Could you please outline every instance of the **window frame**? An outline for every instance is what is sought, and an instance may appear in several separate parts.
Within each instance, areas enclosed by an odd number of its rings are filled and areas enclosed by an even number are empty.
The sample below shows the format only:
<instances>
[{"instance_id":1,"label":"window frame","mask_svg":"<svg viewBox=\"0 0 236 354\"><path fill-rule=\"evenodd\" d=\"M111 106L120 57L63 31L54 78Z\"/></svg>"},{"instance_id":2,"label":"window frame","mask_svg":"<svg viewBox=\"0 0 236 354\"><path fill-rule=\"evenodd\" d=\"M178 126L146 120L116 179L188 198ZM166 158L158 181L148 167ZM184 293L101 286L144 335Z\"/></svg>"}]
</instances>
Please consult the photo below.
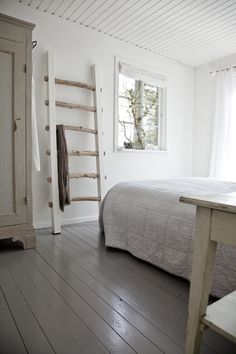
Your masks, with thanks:
<instances>
[{"instance_id":1,"label":"window frame","mask_svg":"<svg viewBox=\"0 0 236 354\"><path fill-rule=\"evenodd\" d=\"M158 138L160 143L157 150L126 149L118 146L119 122L119 75L120 71L119 67L120 63L124 63L136 68L140 68L140 71L144 70L148 73L152 73L163 76L167 82L167 77L166 73L161 72L156 70L156 69L144 67L144 66L130 60L116 56L115 57L115 65L114 76L115 74L114 81L115 85L114 94L114 133L113 131L114 136L113 143L114 141L113 148L114 152L125 152L125 153L129 152L152 153L167 153L166 131L167 121L166 109L167 87L159 87L160 99L159 121L160 129L158 129Z\"/></svg>"}]
</instances>

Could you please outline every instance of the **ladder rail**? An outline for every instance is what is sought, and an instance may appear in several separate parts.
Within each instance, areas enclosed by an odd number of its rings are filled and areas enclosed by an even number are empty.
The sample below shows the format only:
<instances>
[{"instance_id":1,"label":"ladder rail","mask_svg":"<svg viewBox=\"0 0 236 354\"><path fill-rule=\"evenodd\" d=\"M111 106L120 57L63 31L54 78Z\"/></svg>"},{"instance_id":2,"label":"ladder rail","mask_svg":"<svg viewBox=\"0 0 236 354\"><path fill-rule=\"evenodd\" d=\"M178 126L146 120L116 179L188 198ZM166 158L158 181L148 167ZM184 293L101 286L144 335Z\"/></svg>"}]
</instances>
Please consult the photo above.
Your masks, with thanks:
<instances>
[{"instance_id":1,"label":"ladder rail","mask_svg":"<svg viewBox=\"0 0 236 354\"><path fill-rule=\"evenodd\" d=\"M97 89L93 92L94 100L94 104L96 108L96 112L94 114L94 125L97 132L95 136L95 148L98 152L98 156L96 158L96 162L97 172L100 177L97 181L97 185L98 195L101 198L98 202L99 207L101 206L101 202L105 195L105 181L103 161L104 151L102 138L103 134L102 119L102 113L101 98L102 90L100 80L100 75L99 68L94 64L92 67L92 76L94 84Z\"/></svg>"},{"instance_id":2,"label":"ladder rail","mask_svg":"<svg viewBox=\"0 0 236 354\"><path fill-rule=\"evenodd\" d=\"M47 84L48 102L49 100L48 109L49 128L50 152L49 158L50 162L51 182L51 198L53 207L51 209L52 226L52 230L53 234L61 233L61 223L59 201L58 178L57 154L56 131L56 115L55 94L54 71L54 57L53 52L48 52L47 58L48 72L48 86Z\"/></svg>"}]
</instances>

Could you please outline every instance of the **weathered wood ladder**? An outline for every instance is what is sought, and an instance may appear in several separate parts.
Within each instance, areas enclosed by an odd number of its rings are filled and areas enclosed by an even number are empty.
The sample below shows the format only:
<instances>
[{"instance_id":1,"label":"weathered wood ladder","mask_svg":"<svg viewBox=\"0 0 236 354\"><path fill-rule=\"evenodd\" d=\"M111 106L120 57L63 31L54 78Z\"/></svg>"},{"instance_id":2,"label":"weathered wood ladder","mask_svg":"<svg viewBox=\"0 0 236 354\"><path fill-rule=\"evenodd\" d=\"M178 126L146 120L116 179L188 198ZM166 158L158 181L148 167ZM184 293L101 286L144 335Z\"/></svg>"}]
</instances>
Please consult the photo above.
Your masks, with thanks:
<instances>
[{"instance_id":1,"label":"weathered wood ladder","mask_svg":"<svg viewBox=\"0 0 236 354\"><path fill-rule=\"evenodd\" d=\"M73 173L69 174L70 179L88 178L97 179L97 196L87 196L71 197L71 202L84 201L97 201L99 206L104 195L104 185L103 156L104 154L102 142L102 118L101 95L102 90L100 86L99 75L98 69L93 64L92 69L92 78L94 83L93 85L75 81L64 80L55 78L54 71L54 60L53 53L48 52L47 58L48 64L48 75L43 78L47 83L47 98L45 103L48 107L48 117L49 125L46 126L46 130L49 132L50 150L47 150L47 154L50 159L50 170L51 176L47 179L50 184L51 182L51 200L48 204L51 209L52 225L52 232L56 234L61 232L61 213L59 205L58 177L57 160L56 126L56 107L61 107L69 109L76 109L94 113L94 129L87 128L80 126L63 125L65 130L92 134L95 136L95 151L76 151L68 152L68 156L91 156L96 157L96 173ZM55 97L55 85L62 85L75 87L85 89L93 92L94 107L79 104L57 101Z\"/></svg>"}]
</instances>

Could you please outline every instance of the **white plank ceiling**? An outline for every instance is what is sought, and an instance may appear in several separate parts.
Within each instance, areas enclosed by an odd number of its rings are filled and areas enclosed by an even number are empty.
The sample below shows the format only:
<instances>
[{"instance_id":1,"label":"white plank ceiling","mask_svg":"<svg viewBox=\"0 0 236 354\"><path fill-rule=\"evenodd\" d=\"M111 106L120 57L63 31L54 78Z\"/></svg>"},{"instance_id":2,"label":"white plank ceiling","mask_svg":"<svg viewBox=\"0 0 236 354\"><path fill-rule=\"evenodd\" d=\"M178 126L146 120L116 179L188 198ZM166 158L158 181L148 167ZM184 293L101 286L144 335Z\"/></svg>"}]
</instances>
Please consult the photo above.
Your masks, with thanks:
<instances>
[{"instance_id":1,"label":"white plank ceiling","mask_svg":"<svg viewBox=\"0 0 236 354\"><path fill-rule=\"evenodd\" d=\"M121 0L18 0L18 2L38 10L67 20L79 26L84 26L139 47L150 52L156 53L187 65L196 66L236 53L236 0Z\"/></svg>"}]
</instances>

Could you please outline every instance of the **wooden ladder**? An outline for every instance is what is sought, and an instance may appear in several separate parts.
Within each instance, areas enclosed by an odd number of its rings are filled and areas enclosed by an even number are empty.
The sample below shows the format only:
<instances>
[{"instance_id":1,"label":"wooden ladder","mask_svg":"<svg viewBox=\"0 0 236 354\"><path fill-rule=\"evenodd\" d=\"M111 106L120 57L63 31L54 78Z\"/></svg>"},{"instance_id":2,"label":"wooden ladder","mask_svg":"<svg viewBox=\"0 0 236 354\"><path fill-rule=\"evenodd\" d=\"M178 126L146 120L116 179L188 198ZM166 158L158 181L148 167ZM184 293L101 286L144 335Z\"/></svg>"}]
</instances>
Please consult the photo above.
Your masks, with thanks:
<instances>
[{"instance_id":1,"label":"wooden ladder","mask_svg":"<svg viewBox=\"0 0 236 354\"><path fill-rule=\"evenodd\" d=\"M45 129L49 132L50 150L46 150L50 160L50 170L51 176L46 179L51 185L51 200L48 204L51 209L52 227L53 234L57 234L61 232L61 213L59 205L58 175L57 156L56 129L56 107L61 107L69 109L76 109L94 113L94 129L87 128L80 126L64 125L65 130L91 134L95 135L95 151L73 151L68 153L69 156L91 156L96 157L96 173L70 173L68 178L73 179L88 178L97 179L97 196L79 196L71 197L71 202L86 201L97 201L99 208L104 195L104 183L103 156L104 154L102 142L102 118L101 95L102 89L100 86L98 67L92 66L92 78L94 83L93 85L75 81L64 80L55 78L54 71L54 57L52 52L47 52L48 75L43 78L47 83L47 98L44 103L48 106L48 124ZM55 97L55 85L59 85L70 86L85 89L93 93L94 106L87 106L79 104L57 101Z\"/></svg>"}]
</instances>

